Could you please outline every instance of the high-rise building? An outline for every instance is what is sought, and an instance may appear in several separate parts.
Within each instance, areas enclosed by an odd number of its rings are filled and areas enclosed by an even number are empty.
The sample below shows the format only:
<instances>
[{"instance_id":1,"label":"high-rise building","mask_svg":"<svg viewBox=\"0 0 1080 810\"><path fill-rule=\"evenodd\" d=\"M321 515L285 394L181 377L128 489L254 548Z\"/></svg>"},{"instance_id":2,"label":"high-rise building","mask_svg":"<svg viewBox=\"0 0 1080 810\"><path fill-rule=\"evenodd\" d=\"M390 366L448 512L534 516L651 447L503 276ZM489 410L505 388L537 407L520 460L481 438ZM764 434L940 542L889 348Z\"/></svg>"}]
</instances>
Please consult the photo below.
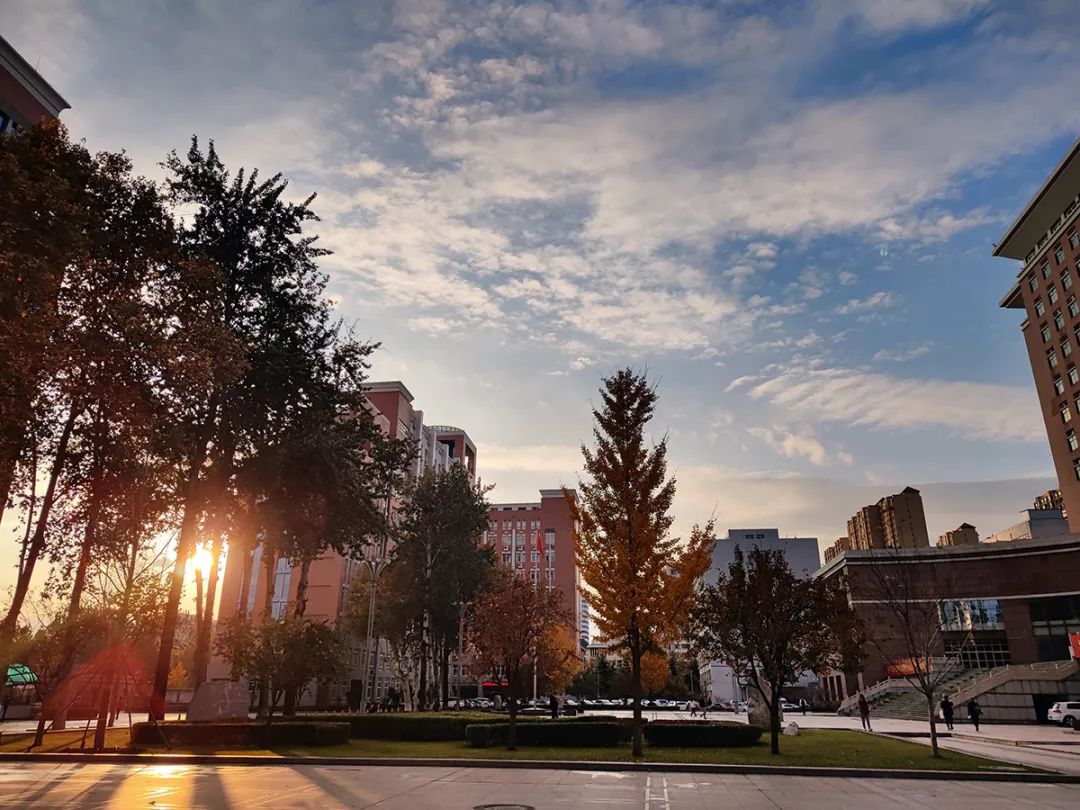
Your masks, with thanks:
<instances>
[{"instance_id":1,"label":"high-rise building","mask_svg":"<svg viewBox=\"0 0 1080 810\"><path fill-rule=\"evenodd\" d=\"M1064 505L1060 491L1056 489L1052 489L1035 498L1033 504L1035 510L1064 510Z\"/></svg>"},{"instance_id":2,"label":"high-rise building","mask_svg":"<svg viewBox=\"0 0 1080 810\"><path fill-rule=\"evenodd\" d=\"M978 532L974 526L965 522L960 525L957 529L947 531L938 538L937 547L977 544L979 540Z\"/></svg>"},{"instance_id":3,"label":"high-rise building","mask_svg":"<svg viewBox=\"0 0 1080 810\"><path fill-rule=\"evenodd\" d=\"M582 651L588 646L588 616L582 617L581 579L575 560L573 533L574 523L572 514L561 489L540 490L539 502L494 504L489 511L489 529L484 538L484 543L492 547L498 562L534 583L542 583L560 590L566 611L572 618L572 628L581 643Z\"/></svg>"},{"instance_id":4,"label":"high-rise building","mask_svg":"<svg viewBox=\"0 0 1080 810\"><path fill-rule=\"evenodd\" d=\"M913 548L930 546L921 494L917 489L908 486L902 492L882 498L875 504L865 506L848 521L849 548L862 550L885 548Z\"/></svg>"},{"instance_id":5,"label":"high-rise building","mask_svg":"<svg viewBox=\"0 0 1080 810\"><path fill-rule=\"evenodd\" d=\"M415 476L428 469L445 470L455 463L471 464L470 474L475 477L476 447L464 431L425 425L422 411L413 407L414 396L401 381L370 382L365 388L366 406L377 426L388 435L413 441L417 447L412 472ZM329 550L311 563L308 580L306 617L332 623L346 610L350 584L355 576L366 570L367 564L362 560L349 559ZM248 615L259 615L265 600L267 584L260 545L249 555L228 555L222 580L219 620L235 617L243 604ZM380 700L389 688L399 686L387 644L381 644L375 663L369 664L362 638L353 638L348 681L327 686L322 694L309 693L302 697L302 703L316 702L322 705L339 705L358 700L363 680L373 664L377 669L372 699ZM278 559L275 564L271 616L278 617L295 601L298 582L289 559ZM245 593L240 593L245 565L250 566L251 576ZM453 456L451 445L459 449Z\"/></svg>"},{"instance_id":6,"label":"high-rise building","mask_svg":"<svg viewBox=\"0 0 1080 810\"><path fill-rule=\"evenodd\" d=\"M830 546L824 551L824 562L827 563L844 552L852 548L849 536L841 536Z\"/></svg>"},{"instance_id":7,"label":"high-rise building","mask_svg":"<svg viewBox=\"0 0 1080 810\"><path fill-rule=\"evenodd\" d=\"M1070 149L996 245L992 255L1021 262L1016 281L1000 301L1000 307L1025 310L1021 326L1064 505L1072 532L1080 532L1080 439L1074 417L1080 415L1080 369L1073 354L1080 343L1080 306L1074 286L1078 273L1077 258L1080 253L1080 234L1077 221L1080 216L1080 139Z\"/></svg>"},{"instance_id":8,"label":"high-rise building","mask_svg":"<svg viewBox=\"0 0 1080 810\"><path fill-rule=\"evenodd\" d=\"M38 124L41 120L58 118L62 111L71 107L64 99L7 41L0 37L0 134L25 129Z\"/></svg>"}]
</instances>

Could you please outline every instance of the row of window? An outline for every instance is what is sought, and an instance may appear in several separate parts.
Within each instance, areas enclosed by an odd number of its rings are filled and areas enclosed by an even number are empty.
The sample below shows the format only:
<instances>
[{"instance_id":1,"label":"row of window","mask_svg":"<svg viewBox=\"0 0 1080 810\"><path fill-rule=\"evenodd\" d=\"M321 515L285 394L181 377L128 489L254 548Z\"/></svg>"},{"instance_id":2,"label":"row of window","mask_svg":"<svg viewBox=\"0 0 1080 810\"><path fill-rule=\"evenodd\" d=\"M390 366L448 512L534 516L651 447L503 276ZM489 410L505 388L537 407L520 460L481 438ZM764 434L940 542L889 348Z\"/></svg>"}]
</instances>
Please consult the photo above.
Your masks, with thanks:
<instances>
[{"instance_id":1,"label":"row of window","mask_svg":"<svg viewBox=\"0 0 1080 810\"><path fill-rule=\"evenodd\" d=\"M520 531L526 529L526 520L522 519L515 520L503 519L502 524L503 530L507 530L515 529ZM531 520L528 527L534 531L538 530L540 525L540 520ZM490 530L494 532L498 527L498 521L490 521L489 526Z\"/></svg>"},{"instance_id":2,"label":"row of window","mask_svg":"<svg viewBox=\"0 0 1080 810\"><path fill-rule=\"evenodd\" d=\"M509 566L514 563L518 569L524 567L525 555L524 551L517 551L516 555L508 551L504 551L502 556L504 564ZM548 568L554 568L554 551L547 551L544 556ZM532 550L530 557L530 561L535 567L540 561L540 557L538 551Z\"/></svg>"}]
</instances>

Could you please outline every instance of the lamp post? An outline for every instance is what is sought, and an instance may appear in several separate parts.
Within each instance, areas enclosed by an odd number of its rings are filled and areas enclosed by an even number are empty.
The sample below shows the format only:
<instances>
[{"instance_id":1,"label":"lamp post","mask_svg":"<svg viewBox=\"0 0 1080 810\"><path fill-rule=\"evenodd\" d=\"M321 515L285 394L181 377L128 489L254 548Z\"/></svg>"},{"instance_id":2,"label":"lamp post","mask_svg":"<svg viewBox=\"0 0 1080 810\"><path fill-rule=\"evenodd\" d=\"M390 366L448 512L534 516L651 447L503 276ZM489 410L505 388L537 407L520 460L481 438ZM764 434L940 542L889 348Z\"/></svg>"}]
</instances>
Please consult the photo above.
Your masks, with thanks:
<instances>
[{"instance_id":1,"label":"lamp post","mask_svg":"<svg viewBox=\"0 0 1080 810\"><path fill-rule=\"evenodd\" d=\"M370 586L368 612L365 639L365 674L361 697L361 710L366 711L370 695L374 693L378 659L378 639L375 639L374 649L372 649L378 577L388 564L388 531L384 531L372 553L366 554L364 562L368 569L370 577ZM388 527L391 519L391 494L386 495L385 515Z\"/></svg>"}]
</instances>

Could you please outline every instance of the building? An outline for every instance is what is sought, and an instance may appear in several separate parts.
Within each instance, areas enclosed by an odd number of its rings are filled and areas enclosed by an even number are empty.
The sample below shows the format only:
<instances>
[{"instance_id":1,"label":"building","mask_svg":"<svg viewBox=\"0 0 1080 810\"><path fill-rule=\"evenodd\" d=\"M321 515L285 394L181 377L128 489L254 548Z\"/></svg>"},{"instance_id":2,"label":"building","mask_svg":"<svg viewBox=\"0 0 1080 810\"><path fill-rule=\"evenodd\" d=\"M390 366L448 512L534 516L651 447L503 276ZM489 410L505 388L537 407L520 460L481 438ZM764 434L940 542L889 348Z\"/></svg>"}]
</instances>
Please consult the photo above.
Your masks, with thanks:
<instances>
[{"instance_id":1,"label":"building","mask_svg":"<svg viewBox=\"0 0 1080 810\"><path fill-rule=\"evenodd\" d=\"M425 425L423 411L414 407L414 396L400 380L368 383L365 393L367 409L381 430L397 439L409 439L417 445L412 474L417 475L428 469L445 470L453 463L471 464L470 473L475 477L476 447L464 431ZM368 569L365 561L346 558L332 551L328 551L311 563L308 581L306 617L333 623L346 610L350 584L355 576ZM227 620L238 613L241 604L245 604L248 615L258 614L265 600L267 581L261 561L262 546L252 551L250 559L236 555L228 555L222 580L219 620ZM367 651L361 637L352 639L351 670L345 682L320 686L320 693L311 688L301 698L301 703L334 706L359 702L365 676L370 670ZM295 601L298 582L289 559L278 559L273 584L272 615L277 618ZM377 669L372 699L381 699L391 687L400 688L387 643L381 642L373 664ZM252 572L246 593L240 594L244 566L249 563ZM224 665L216 660L211 675L215 677L225 677Z\"/></svg>"},{"instance_id":2,"label":"building","mask_svg":"<svg viewBox=\"0 0 1080 810\"><path fill-rule=\"evenodd\" d=\"M735 548L739 547L745 554L755 547L764 550L782 552L795 576L802 578L811 577L821 566L818 539L796 537L782 538L777 528L729 529L726 537L717 539L713 549L711 569L705 576L705 582L715 585L720 571L727 571L734 558ZM709 702L745 700L745 686L730 667L719 661L699 660L702 693ZM796 683L789 688L798 691L816 682L816 678L808 673Z\"/></svg>"},{"instance_id":3,"label":"building","mask_svg":"<svg viewBox=\"0 0 1080 810\"><path fill-rule=\"evenodd\" d=\"M888 674L908 663L907 649L898 636L881 635L895 624L880 585L883 578L895 582L902 576L913 602L935 603L940 628L932 649L931 667L951 659L957 679L942 689L953 694L955 704L976 695L987 713L986 719L1036 720L1057 697L1080 693L1075 665L1070 664L1068 632L1080 630L1080 538L1069 536L1033 539L1023 543L972 543L934 548L907 548L891 550L852 550L826 564L817 576L846 580L851 603L867 627L877 630L876 645L868 648L863 672L835 673L823 679L823 687L831 698L853 700L856 693L887 680ZM1008 665L1012 667L979 680L980 672Z\"/></svg>"},{"instance_id":4,"label":"building","mask_svg":"<svg viewBox=\"0 0 1080 810\"><path fill-rule=\"evenodd\" d=\"M4 39L0 36L0 134L19 131L36 125L43 119L57 119L63 110L70 108L68 102Z\"/></svg>"},{"instance_id":5,"label":"building","mask_svg":"<svg viewBox=\"0 0 1080 810\"><path fill-rule=\"evenodd\" d=\"M849 545L851 549L910 548L930 546L921 494L917 489L909 486L899 493L882 498L877 503L863 507L847 523Z\"/></svg>"},{"instance_id":6,"label":"building","mask_svg":"<svg viewBox=\"0 0 1080 810\"><path fill-rule=\"evenodd\" d=\"M941 535L936 546L940 547L960 545L974 544L979 542L979 537L976 528L970 524L965 522L956 529L948 531Z\"/></svg>"},{"instance_id":7,"label":"building","mask_svg":"<svg viewBox=\"0 0 1080 810\"><path fill-rule=\"evenodd\" d=\"M1024 310L1021 325L1059 485L1060 495L1073 532L1080 532L1080 441L1074 420L1080 410L1080 370L1072 353L1080 342L1080 307L1075 288L1080 239L1076 220L1080 217L1080 139L1070 149L995 246L992 255L1021 262L1016 281L999 302L1003 308Z\"/></svg>"},{"instance_id":8,"label":"building","mask_svg":"<svg viewBox=\"0 0 1080 810\"><path fill-rule=\"evenodd\" d=\"M542 583L560 590L566 611L572 618L572 626L584 652L589 643L587 610L584 617L580 575L575 562L572 514L561 489L540 490L539 502L494 504L489 511L489 529L483 541L494 549L497 562L537 584Z\"/></svg>"},{"instance_id":9,"label":"building","mask_svg":"<svg viewBox=\"0 0 1080 810\"><path fill-rule=\"evenodd\" d=\"M1064 505L1060 490L1050 490L1035 498L1033 505L1036 510L1046 510L1055 509L1064 511Z\"/></svg>"},{"instance_id":10,"label":"building","mask_svg":"<svg viewBox=\"0 0 1080 810\"><path fill-rule=\"evenodd\" d=\"M849 536L841 536L831 545L824 551L824 562L829 562L837 556L843 553L851 548L851 542Z\"/></svg>"},{"instance_id":11,"label":"building","mask_svg":"<svg viewBox=\"0 0 1080 810\"><path fill-rule=\"evenodd\" d=\"M985 542L990 543L1010 542L1016 540L1025 540L1049 537L1057 537L1069 533L1069 524L1060 509L1027 509L1020 511L1021 521L1008 528L993 534L986 538Z\"/></svg>"}]
</instances>

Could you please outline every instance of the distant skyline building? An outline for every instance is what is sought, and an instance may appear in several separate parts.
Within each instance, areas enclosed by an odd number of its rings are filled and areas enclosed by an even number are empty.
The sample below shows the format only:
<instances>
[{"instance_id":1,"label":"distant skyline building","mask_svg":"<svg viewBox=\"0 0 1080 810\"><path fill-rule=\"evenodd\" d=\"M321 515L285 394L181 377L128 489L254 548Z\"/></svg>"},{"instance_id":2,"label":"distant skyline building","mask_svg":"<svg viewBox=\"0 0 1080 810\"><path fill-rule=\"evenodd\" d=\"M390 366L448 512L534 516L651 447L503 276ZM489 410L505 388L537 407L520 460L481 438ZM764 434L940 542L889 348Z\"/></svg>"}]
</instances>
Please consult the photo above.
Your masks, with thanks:
<instances>
[{"instance_id":1,"label":"distant skyline building","mask_svg":"<svg viewBox=\"0 0 1080 810\"><path fill-rule=\"evenodd\" d=\"M494 549L496 561L535 584L542 583L558 589L562 593L563 606L571 617L571 629L576 633L582 652L589 646L588 613L583 601L580 574L575 562L572 514L561 489L539 490L540 500L536 502L492 504L489 513L489 527L483 542Z\"/></svg>"},{"instance_id":2,"label":"distant skyline building","mask_svg":"<svg viewBox=\"0 0 1080 810\"><path fill-rule=\"evenodd\" d=\"M861 550L885 548L916 548L929 546L929 537L926 525L925 513L920 491L909 485L899 493L881 498L878 502L861 508L848 522L848 548Z\"/></svg>"},{"instance_id":3,"label":"distant skyline building","mask_svg":"<svg viewBox=\"0 0 1080 810\"><path fill-rule=\"evenodd\" d=\"M995 543L1034 539L1060 537L1070 534L1070 527L1060 509L1026 509L1020 511L1021 521L1008 528L988 536L984 542L989 543Z\"/></svg>"},{"instance_id":4,"label":"distant skyline building","mask_svg":"<svg viewBox=\"0 0 1080 810\"><path fill-rule=\"evenodd\" d=\"M1033 504L1034 508L1038 510L1048 510L1053 509L1064 510L1064 503L1060 491L1056 489L1052 489L1035 498Z\"/></svg>"},{"instance_id":5,"label":"distant skyline building","mask_svg":"<svg viewBox=\"0 0 1080 810\"><path fill-rule=\"evenodd\" d=\"M0 35L0 134L20 131L36 125L43 119L57 119L63 110L70 109L70 104Z\"/></svg>"},{"instance_id":6,"label":"distant skyline building","mask_svg":"<svg viewBox=\"0 0 1080 810\"><path fill-rule=\"evenodd\" d=\"M947 531L939 537L937 544L938 547L975 544L979 542L979 537L977 529L972 525L966 522L960 525L957 529Z\"/></svg>"},{"instance_id":7,"label":"distant skyline building","mask_svg":"<svg viewBox=\"0 0 1080 810\"><path fill-rule=\"evenodd\" d=\"M1080 253L1080 233L1076 224L1080 214L1080 139L1074 143L1048 178L994 247L992 255L1021 262L1016 281L999 302L999 307L1024 310L1025 316L1020 326L1026 345L1064 507L1072 532L1080 532L1080 437L1077 432L1080 413L1080 370L1073 350L1080 347L1080 304L1075 287L1078 277L1077 257Z\"/></svg>"}]
</instances>

